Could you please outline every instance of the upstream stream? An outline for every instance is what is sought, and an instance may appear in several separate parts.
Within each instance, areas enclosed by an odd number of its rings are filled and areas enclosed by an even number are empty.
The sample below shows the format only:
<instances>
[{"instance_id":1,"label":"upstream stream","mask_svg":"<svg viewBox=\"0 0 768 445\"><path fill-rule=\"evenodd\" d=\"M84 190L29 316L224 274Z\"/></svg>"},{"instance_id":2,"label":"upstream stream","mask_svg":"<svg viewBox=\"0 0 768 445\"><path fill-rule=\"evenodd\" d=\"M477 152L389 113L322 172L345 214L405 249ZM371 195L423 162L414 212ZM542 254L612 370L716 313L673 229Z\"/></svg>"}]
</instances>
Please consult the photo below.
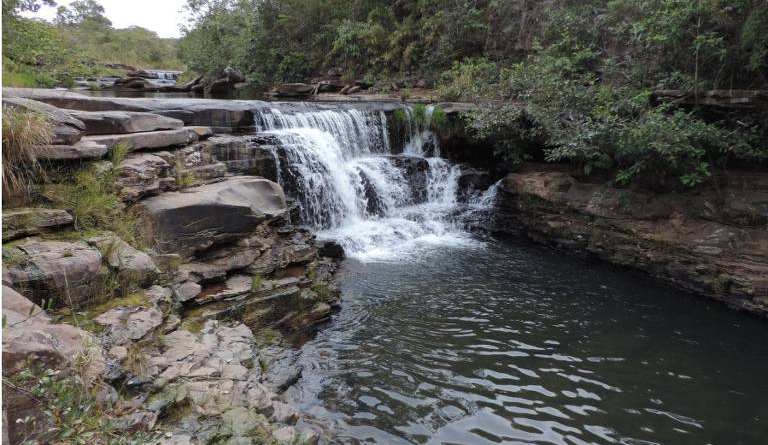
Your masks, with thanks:
<instances>
[{"instance_id":1,"label":"upstream stream","mask_svg":"<svg viewBox=\"0 0 768 445\"><path fill-rule=\"evenodd\" d=\"M273 108L261 113L256 129L277 138L282 155L279 181L300 198L300 222L343 245L348 255L339 275L343 309L297 354L303 378L286 393L291 402L316 418L347 443L398 444L697 444L748 445L766 443L768 435L768 338L762 321L653 284L623 270L573 259L525 243L477 238L463 229L465 220L493 204L493 187L460 205L457 196L458 167L441 157L439 144L429 130L429 108L417 126L409 113L408 136L400 148L389 141L386 114L352 110L285 113Z\"/></svg>"}]
</instances>

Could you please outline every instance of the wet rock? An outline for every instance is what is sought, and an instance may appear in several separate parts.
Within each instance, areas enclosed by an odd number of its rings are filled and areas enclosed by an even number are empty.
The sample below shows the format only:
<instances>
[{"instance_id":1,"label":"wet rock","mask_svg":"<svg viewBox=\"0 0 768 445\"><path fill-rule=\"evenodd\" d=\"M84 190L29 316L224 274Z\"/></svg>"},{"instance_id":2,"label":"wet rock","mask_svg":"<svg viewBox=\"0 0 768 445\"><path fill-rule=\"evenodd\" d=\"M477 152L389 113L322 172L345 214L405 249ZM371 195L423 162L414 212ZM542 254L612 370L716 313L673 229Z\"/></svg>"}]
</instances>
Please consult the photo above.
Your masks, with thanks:
<instances>
[{"instance_id":1,"label":"wet rock","mask_svg":"<svg viewBox=\"0 0 768 445\"><path fill-rule=\"evenodd\" d=\"M54 241L33 241L6 249L3 253L19 259L19 264L5 264L4 277L12 286L23 290L24 294L33 299L53 299L54 304L78 307L90 300L100 298L99 292L106 276L101 268L102 256L98 250L84 242L73 243Z\"/></svg>"},{"instance_id":2,"label":"wet rock","mask_svg":"<svg viewBox=\"0 0 768 445\"><path fill-rule=\"evenodd\" d=\"M104 145L111 149L116 145L120 143L128 145L131 150L137 150L178 146L186 145L211 135L211 130L206 127L185 127L177 129L125 134L116 134L87 136L83 138L83 141L92 142L97 144Z\"/></svg>"},{"instance_id":3,"label":"wet rock","mask_svg":"<svg viewBox=\"0 0 768 445\"><path fill-rule=\"evenodd\" d=\"M465 201L470 197L482 191L486 190L491 186L493 181L489 173L486 171L473 168L462 168L461 172L457 180L459 199Z\"/></svg>"},{"instance_id":4,"label":"wet rock","mask_svg":"<svg viewBox=\"0 0 768 445\"><path fill-rule=\"evenodd\" d=\"M284 195L279 185L266 179L254 177L235 177L222 182L191 188L182 193L178 192L167 193L141 201L147 217L147 229L145 233L149 241L155 244L161 253L173 252L187 256L193 253L224 242L233 241L245 236L268 218L273 218L284 214L287 208Z\"/></svg>"},{"instance_id":5,"label":"wet rock","mask_svg":"<svg viewBox=\"0 0 768 445\"><path fill-rule=\"evenodd\" d=\"M177 129L184 126L184 122L180 120L151 113L123 111L70 111L69 114L76 118L85 124L86 135L101 135L133 133Z\"/></svg>"},{"instance_id":6,"label":"wet rock","mask_svg":"<svg viewBox=\"0 0 768 445\"><path fill-rule=\"evenodd\" d=\"M334 240L326 240L318 242L318 254L321 256L336 259L343 259L345 255L344 248Z\"/></svg>"},{"instance_id":7,"label":"wet rock","mask_svg":"<svg viewBox=\"0 0 768 445\"><path fill-rule=\"evenodd\" d=\"M37 158L41 160L58 161L77 160L98 159L104 156L108 151L108 147L105 145L96 141L90 141L84 139L70 145L51 145L41 147L38 153Z\"/></svg>"},{"instance_id":8,"label":"wet rock","mask_svg":"<svg viewBox=\"0 0 768 445\"><path fill-rule=\"evenodd\" d=\"M605 185L581 182L566 172L530 171L508 175L500 184L491 224L493 230L508 234L524 235L538 242L551 244L567 250L586 253L613 263L643 270L652 276L684 289L720 300L731 306L767 316L768 308L758 300L768 292L768 232L751 224L768 197L768 183L762 175L752 176L753 183L748 190L740 186L732 190L725 181L719 190L700 190L695 193L654 193L615 188ZM739 202L744 218L731 219L729 206L720 205L720 196L729 196L729 200ZM745 172L740 175L742 181L751 174Z\"/></svg>"},{"instance_id":9,"label":"wet rock","mask_svg":"<svg viewBox=\"0 0 768 445\"><path fill-rule=\"evenodd\" d=\"M196 304L205 304L210 302L229 299L239 297L251 293L252 289L253 278L248 275L233 275L227 279L223 286L215 286L212 290L204 289L195 299Z\"/></svg>"},{"instance_id":10,"label":"wet rock","mask_svg":"<svg viewBox=\"0 0 768 445\"><path fill-rule=\"evenodd\" d=\"M278 165L277 147L273 145L265 145L255 140L254 136L218 136L210 138L207 142L211 144L216 158L226 165L227 170L231 173L261 176L277 182L278 174Z\"/></svg>"},{"instance_id":11,"label":"wet rock","mask_svg":"<svg viewBox=\"0 0 768 445\"><path fill-rule=\"evenodd\" d=\"M429 165L426 159L417 156L403 155L390 155L386 156L394 166L398 168L406 181L410 184L412 192L411 200L415 203L421 203L426 201L427 197L427 175L429 171Z\"/></svg>"},{"instance_id":12,"label":"wet rock","mask_svg":"<svg viewBox=\"0 0 768 445\"><path fill-rule=\"evenodd\" d=\"M71 224L73 220L72 216L64 210L57 209L35 208L16 208L12 209L4 209L2 213L2 240L5 242L27 236L36 235L49 232Z\"/></svg>"}]
</instances>

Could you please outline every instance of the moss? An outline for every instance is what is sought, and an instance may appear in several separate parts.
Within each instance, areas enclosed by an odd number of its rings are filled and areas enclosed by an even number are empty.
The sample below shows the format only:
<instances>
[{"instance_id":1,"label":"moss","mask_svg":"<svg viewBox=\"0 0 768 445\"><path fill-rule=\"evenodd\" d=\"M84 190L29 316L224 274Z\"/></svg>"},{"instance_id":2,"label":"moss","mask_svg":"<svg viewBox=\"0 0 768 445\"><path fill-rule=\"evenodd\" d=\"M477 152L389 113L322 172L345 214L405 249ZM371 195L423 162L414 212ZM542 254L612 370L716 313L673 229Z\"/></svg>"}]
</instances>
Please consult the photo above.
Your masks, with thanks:
<instances>
[{"instance_id":1,"label":"moss","mask_svg":"<svg viewBox=\"0 0 768 445\"><path fill-rule=\"evenodd\" d=\"M193 334L199 334L202 330L207 320L203 318L185 318L182 322L179 329L185 330Z\"/></svg>"},{"instance_id":2,"label":"moss","mask_svg":"<svg viewBox=\"0 0 768 445\"><path fill-rule=\"evenodd\" d=\"M259 347L264 347L279 344L282 338L280 333L277 330L269 328L265 328L254 331L254 335L256 343Z\"/></svg>"},{"instance_id":3,"label":"moss","mask_svg":"<svg viewBox=\"0 0 768 445\"><path fill-rule=\"evenodd\" d=\"M710 284L714 292L719 295L726 295L730 293L730 289L733 283L733 279L724 274L721 274L712 278Z\"/></svg>"},{"instance_id":4,"label":"moss","mask_svg":"<svg viewBox=\"0 0 768 445\"><path fill-rule=\"evenodd\" d=\"M103 303L88 308L86 315L90 320L110 310L120 307L140 307L149 308L151 305L143 291L137 291L120 298L113 298Z\"/></svg>"}]
</instances>

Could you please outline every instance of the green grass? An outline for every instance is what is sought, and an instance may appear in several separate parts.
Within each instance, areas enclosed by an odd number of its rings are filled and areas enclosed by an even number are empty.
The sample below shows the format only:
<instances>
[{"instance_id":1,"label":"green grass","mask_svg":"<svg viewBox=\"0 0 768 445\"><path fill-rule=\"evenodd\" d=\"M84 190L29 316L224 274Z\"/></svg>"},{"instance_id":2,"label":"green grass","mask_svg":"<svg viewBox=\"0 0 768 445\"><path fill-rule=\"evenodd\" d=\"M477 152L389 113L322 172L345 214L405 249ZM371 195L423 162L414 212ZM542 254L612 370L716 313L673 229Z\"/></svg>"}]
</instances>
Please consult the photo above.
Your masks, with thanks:
<instances>
[{"instance_id":1,"label":"green grass","mask_svg":"<svg viewBox=\"0 0 768 445\"><path fill-rule=\"evenodd\" d=\"M35 76L29 73L15 72L8 72L4 71L2 78L2 86L7 87L34 88L40 86Z\"/></svg>"},{"instance_id":2,"label":"green grass","mask_svg":"<svg viewBox=\"0 0 768 445\"><path fill-rule=\"evenodd\" d=\"M113 168L117 168L131 150L133 146L128 142L123 141L119 142L111 149L110 156Z\"/></svg>"}]
</instances>

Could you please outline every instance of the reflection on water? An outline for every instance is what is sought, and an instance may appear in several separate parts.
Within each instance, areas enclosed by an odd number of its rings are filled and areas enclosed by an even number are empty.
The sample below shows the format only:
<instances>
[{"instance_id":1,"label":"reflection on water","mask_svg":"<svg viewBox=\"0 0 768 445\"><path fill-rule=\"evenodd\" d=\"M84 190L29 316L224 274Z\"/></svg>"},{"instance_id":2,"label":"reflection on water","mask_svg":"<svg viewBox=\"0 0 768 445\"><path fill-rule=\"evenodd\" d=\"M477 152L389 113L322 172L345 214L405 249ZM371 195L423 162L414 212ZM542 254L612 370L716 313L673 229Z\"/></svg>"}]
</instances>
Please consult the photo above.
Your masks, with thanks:
<instances>
[{"instance_id":1,"label":"reflection on water","mask_svg":"<svg viewBox=\"0 0 768 445\"><path fill-rule=\"evenodd\" d=\"M295 404L323 421L347 443L418 444L753 444L765 443L768 432L768 327L763 321L658 286L620 270L571 259L530 246L491 242L485 248L439 248L416 259L384 263L347 261L342 272L343 308L333 321L302 349L303 380L287 394Z\"/></svg>"}]
</instances>

